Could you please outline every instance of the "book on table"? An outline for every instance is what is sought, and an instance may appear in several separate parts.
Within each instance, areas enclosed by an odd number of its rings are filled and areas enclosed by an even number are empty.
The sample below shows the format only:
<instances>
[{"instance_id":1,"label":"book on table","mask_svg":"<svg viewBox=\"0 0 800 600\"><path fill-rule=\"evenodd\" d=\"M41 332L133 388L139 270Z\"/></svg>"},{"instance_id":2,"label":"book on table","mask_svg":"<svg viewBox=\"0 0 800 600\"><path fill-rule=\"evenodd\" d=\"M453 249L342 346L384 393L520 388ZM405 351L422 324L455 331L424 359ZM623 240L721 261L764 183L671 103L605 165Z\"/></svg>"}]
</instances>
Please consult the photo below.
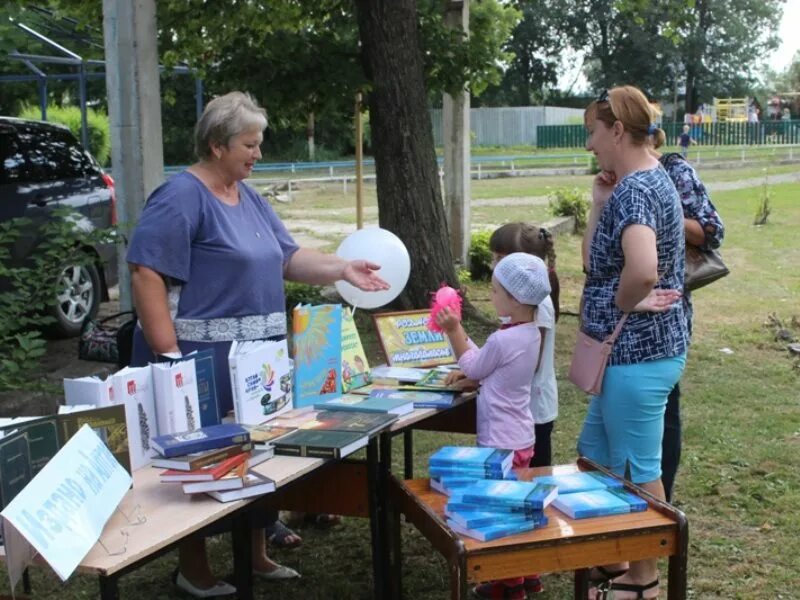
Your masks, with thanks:
<instances>
[{"instance_id":1,"label":"book on table","mask_svg":"<svg viewBox=\"0 0 800 600\"><path fill-rule=\"evenodd\" d=\"M428 371L422 378L414 384L414 388L433 390L456 391L458 390L454 387L445 383L448 374L453 370L441 367L437 367Z\"/></svg>"},{"instance_id":2,"label":"book on table","mask_svg":"<svg viewBox=\"0 0 800 600\"><path fill-rule=\"evenodd\" d=\"M199 402L195 362L192 357L186 360L152 363L151 365L154 395L155 399L155 410L158 427L158 434L162 435L171 433L194 430L201 427Z\"/></svg>"},{"instance_id":3,"label":"book on table","mask_svg":"<svg viewBox=\"0 0 800 600\"><path fill-rule=\"evenodd\" d=\"M559 494L565 494L611 488L622 488L624 485L622 480L594 471L581 472L534 477L532 481L554 485L558 488Z\"/></svg>"},{"instance_id":4,"label":"book on table","mask_svg":"<svg viewBox=\"0 0 800 600\"><path fill-rule=\"evenodd\" d=\"M233 396L235 419L237 423L248 425L258 425L292 409L292 396L291 367L286 340L276 341L263 340L261 341L233 341L228 356L231 386Z\"/></svg>"},{"instance_id":5,"label":"book on table","mask_svg":"<svg viewBox=\"0 0 800 600\"><path fill-rule=\"evenodd\" d=\"M373 383L385 383L390 384L415 383L421 380L427 373L429 369L410 367L403 367L383 365L379 365L371 370L371 379Z\"/></svg>"},{"instance_id":6,"label":"book on table","mask_svg":"<svg viewBox=\"0 0 800 600\"><path fill-rule=\"evenodd\" d=\"M200 426L204 427L221 423L222 419L218 402L218 393L216 385L215 366L215 351L211 348L200 351L194 351L180 358L173 360L176 362L190 360L194 360L199 410Z\"/></svg>"},{"instance_id":7,"label":"book on table","mask_svg":"<svg viewBox=\"0 0 800 600\"><path fill-rule=\"evenodd\" d=\"M450 495L446 506L446 510L452 512L463 512L467 513L478 512L486 512L516 515L521 514L534 515L543 511L537 509L533 509L510 505L494 505L488 506L484 503L465 502L463 498L463 488L454 490Z\"/></svg>"},{"instance_id":8,"label":"book on table","mask_svg":"<svg viewBox=\"0 0 800 600\"><path fill-rule=\"evenodd\" d=\"M399 416L410 413L414 410L414 405L413 401L402 399L387 398L371 396L364 396L351 394L347 394L338 398L334 398L323 403L314 404L314 408L320 410L328 410L388 413Z\"/></svg>"},{"instance_id":9,"label":"book on table","mask_svg":"<svg viewBox=\"0 0 800 600\"><path fill-rule=\"evenodd\" d=\"M270 446L269 448L261 447L255 448L250 452L250 456L248 460L249 467L252 468L274 457L274 448Z\"/></svg>"},{"instance_id":10,"label":"book on table","mask_svg":"<svg viewBox=\"0 0 800 600\"><path fill-rule=\"evenodd\" d=\"M288 427L276 425L274 420L267 423L263 423L259 425L244 425L250 435L250 439L254 446L263 449L272 448L274 440L275 440L297 429L297 427Z\"/></svg>"},{"instance_id":11,"label":"book on table","mask_svg":"<svg viewBox=\"0 0 800 600\"><path fill-rule=\"evenodd\" d=\"M438 478L442 477L451 476L471 477L477 480L517 480L513 470L509 468L506 472L487 472L481 468L473 468L462 466L439 466L431 465L428 469L430 477Z\"/></svg>"},{"instance_id":12,"label":"book on table","mask_svg":"<svg viewBox=\"0 0 800 600\"><path fill-rule=\"evenodd\" d=\"M341 351L342 371L341 379L342 385L342 392L346 393L366 385L370 382L370 369L353 315L351 307L343 307L342 314Z\"/></svg>"},{"instance_id":13,"label":"book on table","mask_svg":"<svg viewBox=\"0 0 800 600\"><path fill-rule=\"evenodd\" d=\"M466 528L453 521L448 519L447 524L455 532L482 542L486 542L501 538L531 531L543 527L547 524L547 517L542 516L541 520L528 520L511 522L477 528Z\"/></svg>"},{"instance_id":14,"label":"book on table","mask_svg":"<svg viewBox=\"0 0 800 600\"><path fill-rule=\"evenodd\" d=\"M449 496L458 489L463 489L476 482L480 478L468 476L449 475L437 477L430 477L429 484L431 489L438 492Z\"/></svg>"},{"instance_id":15,"label":"book on table","mask_svg":"<svg viewBox=\"0 0 800 600\"><path fill-rule=\"evenodd\" d=\"M211 465L190 471L169 469L160 474L160 481L165 483L172 482L183 482L212 481L220 478L239 465L248 461L249 457L249 452L242 452Z\"/></svg>"},{"instance_id":16,"label":"book on table","mask_svg":"<svg viewBox=\"0 0 800 600\"><path fill-rule=\"evenodd\" d=\"M215 449L236 444L243 444L250 441L249 434L245 428L240 425L227 423L201 428L197 430L159 436L151 440L152 446L163 456L169 458L207 450Z\"/></svg>"},{"instance_id":17,"label":"book on table","mask_svg":"<svg viewBox=\"0 0 800 600\"><path fill-rule=\"evenodd\" d=\"M116 405L108 406L58 415L59 431L59 438L62 444L66 444L85 424L90 426L97 435L105 444L116 459L128 472L132 473L125 406L118 404Z\"/></svg>"},{"instance_id":18,"label":"book on table","mask_svg":"<svg viewBox=\"0 0 800 600\"><path fill-rule=\"evenodd\" d=\"M513 506L530 510L542 510L553 501L558 494L556 486L550 484L516 481L479 480L460 492L463 501L475 504L481 504L487 507L500 506Z\"/></svg>"},{"instance_id":19,"label":"book on table","mask_svg":"<svg viewBox=\"0 0 800 600\"><path fill-rule=\"evenodd\" d=\"M111 376L108 380L112 383L113 395L113 404L120 404L124 406L128 435L131 465L133 470L137 470L149 464L154 453L149 439L160 433L168 433L168 431L160 431L157 416L153 373L151 367L126 367ZM162 412L167 410L166 404Z\"/></svg>"},{"instance_id":20,"label":"book on table","mask_svg":"<svg viewBox=\"0 0 800 600\"><path fill-rule=\"evenodd\" d=\"M58 419L57 415L42 417L15 419L6 425L0 425L0 435L16 432L27 432L30 468L34 477L60 449L63 445L59 434Z\"/></svg>"},{"instance_id":21,"label":"book on table","mask_svg":"<svg viewBox=\"0 0 800 600\"><path fill-rule=\"evenodd\" d=\"M89 376L78 378L64 378L63 381L65 404L69 406L83 404L88 404L99 407L113 405L114 401L113 382L111 377L104 380L96 376Z\"/></svg>"},{"instance_id":22,"label":"book on table","mask_svg":"<svg viewBox=\"0 0 800 600\"><path fill-rule=\"evenodd\" d=\"M192 482L184 482L182 486L184 494L192 494L216 491L239 489L243 487L248 472L249 466L248 462L245 460L234 467L217 479Z\"/></svg>"},{"instance_id":23,"label":"book on table","mask_svg":"<svg viewBox=\"0 0 800 600\"><path fill-rule=\"evenodd\" d=\"M158 456L152 459L151 464L154 467L182 471L193 471L216 464L229 458L245 452L250 452L254 447L251 442L241 444L237 444L215 449L168 458Z\"/></svg>"},{"instance_id":24,"label":"book on table","mask_svg":"<svg viewBox=\"0 0 800 600\"><path fill-rule=\"evenodd\" d=\"M448 468L456 470L474 470L494 475L507 473L512 467L514 454L512 450L487 447L461 446L443 446L429 457L429 467Z\"/></svg>"},{"instance_id":25,"label":"book on table","mask_svg":"<svg viewBox=\"0 0 800 600\"><path fill-rule=\"evenodd\" d=\"M368 444L369 436L359 432L337 431L306 429L300 429L275 441L274 446L276 455L294 456L329 459L337 459L345 457Z\"/></svg>"},{"instance_id":26,"label":"book on table","mask_svg":"<svg viewBox=\"0 0 800 600\"><path fill-rule=\"evenodd\" d=\"M294 308L292 319L293 337L292 335L294 368L294 407L301 407L315 404L341 395L342 355L342 306L337 304L329 304L313 306L301 304Z\"/></svg>"},{"instance_id":27,"label":"book on table","mask_svg":"<svg viewBox=\"0 0 800 600\"><path fill-rule=\"evenodd\" d=\"M276 483L271 479L252 470L247 472L241 488L228 490L207 492L209 496L221 502L227 502L254 497L265 494L274 492L276 488Z\"/></svg>"},{"instance_id":28,"label":"book on table","mask_svg":"<svg viewBox=\"0 0 800 600\"><path fill-rule=\"evenodd\" d=\"M302 425L299 429L306 430L341 431L362 433L370 436L388 427L397 420L397 416L385 413L342 411L320 411L313 420Z\"/></svg>"},{"instance_id":29,"label":"book on table","mask_svg":"<svg viewBox=\"0 0 800 600\"><path fill-rule=\"evenodd\" d=\"M4 508L30 481L33 477L30 454L28 432L24 430L9 432L0 439L0 509Z\"/></svg>"},{"instance_id":30,"label":"book on table","mask_svg":"<svg viewBox=\"0 0 800 600\"><path fill-rule=\"evenodd\" d=\"M296 429L309 422L314 420L319 411L310 406L294 409L278 417L269 423L277 427Z\"/></svg>"},{"instance_id":31,"label":"book on table","mask_svg":"<svg viewBox=\"0 0 800 600\"><path fill-rule=\"evenodd\" d=\"M370 393L369 397L376 398L387 398L406 401L413 403L414 408L447 408L453 405L455 397L455 392L449 391L415 390L402 389L373 389Z\"/></svg>"},{"instance_id":32,"label":"book on table","mask_svg":"<svg viewBox=\"0 0 800 600\"><path fill-rule=\"evenodd\" d=\"M618 488L616 489L602 489L564 494L560 494L553 502L553 506L571 518L576 519L605 516L638 512L647 508L647 502L634 494Z\"/></svg>"},{"instance_id":33,"label":"book on table","mask_svg":"<svg viewBox=\"0 0 800 600\"><path fill-rule=\"evenodd\" d=\"M445 516L452 522L466 529L475 529L480 528L515 524L531 521L541 525L547 524L547 518L542 511L524 512L511 513L505 512L496 512L485 510L470 511L456 510L452 510L445 508Z\"/></svg>"}]
</instances>

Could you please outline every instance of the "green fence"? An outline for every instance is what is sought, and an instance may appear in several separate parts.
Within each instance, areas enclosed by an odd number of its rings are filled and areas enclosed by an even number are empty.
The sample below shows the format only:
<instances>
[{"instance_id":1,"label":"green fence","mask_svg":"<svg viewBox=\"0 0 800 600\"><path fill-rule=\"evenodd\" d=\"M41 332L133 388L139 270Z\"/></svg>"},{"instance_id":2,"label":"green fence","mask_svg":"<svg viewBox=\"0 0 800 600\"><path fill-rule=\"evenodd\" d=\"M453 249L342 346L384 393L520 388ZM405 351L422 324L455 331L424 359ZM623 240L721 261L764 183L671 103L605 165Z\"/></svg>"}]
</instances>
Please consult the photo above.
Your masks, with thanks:
<instances>
[{"instance_id":1,"label":"green fence","mask_svg":"<svg viewBox=\"0 0 800 600\"><path fill-rule=\"evenodd\" d=\"M705 123L691 126L690 134L698 145L712 146L719 145L800 144L800 120L776 120L756 123L736 122ZM586 140L586 131L583 125L553 125L537 127L537 147L542 148L584 148ZM667 136L667 146L675 146L683 127L683 123L669 123L662 126Z\"/></svg>"}]
</instances>

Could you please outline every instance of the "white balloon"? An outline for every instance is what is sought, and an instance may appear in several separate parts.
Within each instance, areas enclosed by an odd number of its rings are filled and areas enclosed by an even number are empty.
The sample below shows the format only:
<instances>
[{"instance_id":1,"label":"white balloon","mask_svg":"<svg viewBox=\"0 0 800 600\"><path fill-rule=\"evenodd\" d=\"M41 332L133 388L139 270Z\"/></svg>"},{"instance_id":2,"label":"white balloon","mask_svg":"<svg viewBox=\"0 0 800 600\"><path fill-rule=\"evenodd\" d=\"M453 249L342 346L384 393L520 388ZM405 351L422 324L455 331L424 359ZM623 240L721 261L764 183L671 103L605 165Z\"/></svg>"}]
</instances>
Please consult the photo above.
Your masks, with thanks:
<instances>
[{"instance_id":1,"label":"white balloon","mask_svg":"<svg viewBox=\"0 0 800 600\"><path fill-rule=\"evenodd\" d=\"M336 281L335 286L338 292L346 302L358 308L375 308L383 306L395 299L402 291L407 283L410 272L410 260L408 252L404 244L397 236L385 229L373 227L356 231L343 240L335 253L340 257L347 260L365 259L380 265L381 269L375 272L390 285L389 289L375 292L363 291L342 280Z\"/></svg>"}]
</instances>

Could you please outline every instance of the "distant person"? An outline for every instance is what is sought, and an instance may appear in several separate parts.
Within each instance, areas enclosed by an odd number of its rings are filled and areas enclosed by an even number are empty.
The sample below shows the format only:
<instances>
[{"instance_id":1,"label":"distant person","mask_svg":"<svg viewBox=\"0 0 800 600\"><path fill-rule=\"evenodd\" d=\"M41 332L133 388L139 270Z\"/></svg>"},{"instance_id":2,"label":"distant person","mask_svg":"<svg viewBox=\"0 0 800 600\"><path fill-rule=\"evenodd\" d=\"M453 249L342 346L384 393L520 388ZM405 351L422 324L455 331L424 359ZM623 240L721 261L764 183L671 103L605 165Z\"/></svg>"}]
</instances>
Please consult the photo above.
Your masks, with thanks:
<instances>
[{"instance_id":1,"label":"distant person","mask_svg":"<svg viewBox=\"0 0 800 600\"><path fill-rule=\"evenodd\" d=\"M539 360L541 333L535 322L539 306L549 297L551 290L546 266L540 258L526 253L519 252L510 254L499 261L493 271L491 287L491 301L502 324L499 329L490 335L482 348L477 347L466 334L457 316L449 308L444 308L436 315L436 322L446 334L456 356L460 370L448 374L446 381L448 385L459 379L468 378L480 382L481 386L477 400L477 446L514 450L513 468L528 467L534 455L534 424L531 411L531 385ZM474 591L478 597L490 600L497 598L524 600L527 593L537 593L543 590L538 574L529 576L489 582L477 586Z\"/></svg>"},{"instance_id":2,"label":"distant person","mask_svg":"<svg viewBox=\"0 0 800 600\"><path fill-rule=\"evenodd\" d=\"M550 466L552 462L552 446L551 439L554 423L558 413L558 392L555 368L555 329L559 314L559 296L560 284L555 268L556 257L552 235L547 229L528 223L517 222L505 224L493 232L490 238L489 245L493 260L493 267L504 257L515 252L524 252L538 257L547 263L551 294L539 304L535 321L541 335L540 359L532 382L531 399L531 410L534 422L535 437L534 454L530 463L530 467Z\"/></svg>"},{"instance_id":3,"label":"distant person","mask_svg":"<svg viewBox=\"0 0 800 600\"><path fill-rule=\"evenodd\" d=\"M683 125L682 132L679 138L680 154L684 159L688 160L688 153L690 145L695 144L695 140L691 137L690 132L690 127L687 125Z\"/></svg>"}]
</instances>

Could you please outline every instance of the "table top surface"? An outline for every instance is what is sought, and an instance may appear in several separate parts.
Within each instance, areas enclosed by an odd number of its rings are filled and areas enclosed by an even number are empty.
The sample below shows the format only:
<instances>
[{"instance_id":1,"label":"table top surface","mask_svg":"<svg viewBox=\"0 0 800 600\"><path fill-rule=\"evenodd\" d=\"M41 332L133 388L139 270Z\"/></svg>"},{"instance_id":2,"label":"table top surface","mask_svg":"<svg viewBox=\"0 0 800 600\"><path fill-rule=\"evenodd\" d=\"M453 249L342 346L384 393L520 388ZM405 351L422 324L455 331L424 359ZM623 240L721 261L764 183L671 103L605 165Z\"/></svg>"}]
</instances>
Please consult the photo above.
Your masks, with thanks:
<instances>
[{"instance_id":1,"label":"table top surface","mask_svg":"<svg viewBox=\"0 0 800 600\"><path fill-rule=\"evenodd\" d=\"M390 426L389 431L393 433L400 432L413 426L428 418L451 410L476 398L478 392L468 392L468 393L457 394L451 406L443 409L425 408L415 409L409 413L401 416Z\"/></svg>"},{"instance_id":2,"label":"table top surface","mask_svg":"<svg viewBox=\"0 0 800 600\"><path fill-rule=\"evenodd\" d=\"M545 513L549 521L545 527L528 532L501 538L488 542L483 542L464 536L459 536L467 552L474 552L515 545L528 545L537 543L548 544L558 541L569 540L576 541L601 535L623 534L656 529L673 528L677 529L677 521L669 515L659 512L651 506L645 511L611 516L582 519L572 519L552 506L545 508ZM440 524L448 529L444 512L449 497L430 489L428 477L398 482L423 508L432 513ZM516 470L519 480L528 480L539 475L575 473L579 470L577 465L561 465L559 466Z\"/></svg>"}]
</instances>

